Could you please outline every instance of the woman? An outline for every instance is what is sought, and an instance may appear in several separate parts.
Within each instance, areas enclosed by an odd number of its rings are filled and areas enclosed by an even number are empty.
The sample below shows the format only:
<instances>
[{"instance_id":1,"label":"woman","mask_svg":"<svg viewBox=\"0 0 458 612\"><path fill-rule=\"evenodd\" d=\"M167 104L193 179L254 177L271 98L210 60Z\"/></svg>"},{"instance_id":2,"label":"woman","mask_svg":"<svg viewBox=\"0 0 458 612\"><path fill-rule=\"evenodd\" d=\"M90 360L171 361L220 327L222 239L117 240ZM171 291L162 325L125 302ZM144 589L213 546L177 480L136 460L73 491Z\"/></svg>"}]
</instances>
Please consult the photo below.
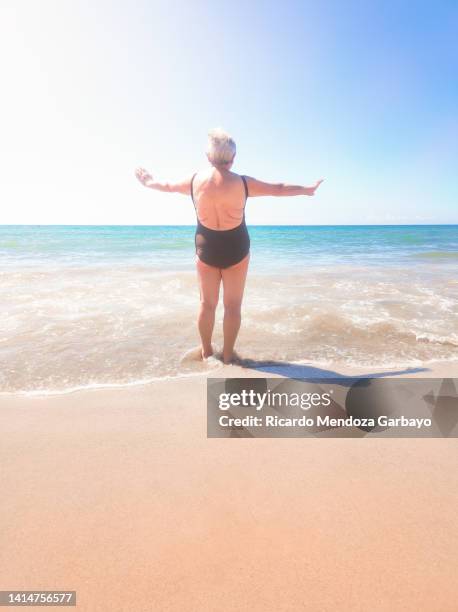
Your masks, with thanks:
<instances>
[{"instance_id":1,"label":"woman","mask_svg":"<svg viewBox=\"0 0 458 612\"><path fill-rule=\"evenodd\" d=\"M143 168L136 169L136 176L144 186L161 191L191 195L196 212L197 224L195 237L196 261L200 293L200 309L198 319L198 327L201 339L201 355L204 360L213 354L212 337L221 281L223 285L224 318L223 323L224 343L222 357L224 363L231 363L234 358L234 347L241 321L241 306L250 255L250 241L245 221L245 206L247 197L274 196L314 195L322 180L309 187L277 183L263 182L249 176L241 176L231 171L236 151L235 141L223 130L218 128L209 132L207 156L211 166L179 182L174 183L157 181Z\"/></svg>"}]
</instances>

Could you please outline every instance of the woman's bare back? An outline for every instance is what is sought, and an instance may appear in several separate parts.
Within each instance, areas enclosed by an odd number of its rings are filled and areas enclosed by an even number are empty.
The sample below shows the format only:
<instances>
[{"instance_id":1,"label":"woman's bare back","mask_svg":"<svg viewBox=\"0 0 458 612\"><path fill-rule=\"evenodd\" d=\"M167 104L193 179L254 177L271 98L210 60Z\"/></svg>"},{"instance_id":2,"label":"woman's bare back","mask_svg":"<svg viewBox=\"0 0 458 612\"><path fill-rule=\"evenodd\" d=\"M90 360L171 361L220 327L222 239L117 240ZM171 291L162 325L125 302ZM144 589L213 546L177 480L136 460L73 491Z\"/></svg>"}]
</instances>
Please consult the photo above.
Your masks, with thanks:
<instances>
[{"instance_id":1,"label":"woman's bare back","mask_svg":"<svg viewBox=\"0 0 458 612\"><path fill-rule=\"evenodd\" d=\"M194 201L198 217L203 225L213 230L228 230L236 227L242 223L245 203L245 192L242 178L237 174L226 170L221 171L213 167L196 173L193 185Z\"/></svg>"}]
</instances>

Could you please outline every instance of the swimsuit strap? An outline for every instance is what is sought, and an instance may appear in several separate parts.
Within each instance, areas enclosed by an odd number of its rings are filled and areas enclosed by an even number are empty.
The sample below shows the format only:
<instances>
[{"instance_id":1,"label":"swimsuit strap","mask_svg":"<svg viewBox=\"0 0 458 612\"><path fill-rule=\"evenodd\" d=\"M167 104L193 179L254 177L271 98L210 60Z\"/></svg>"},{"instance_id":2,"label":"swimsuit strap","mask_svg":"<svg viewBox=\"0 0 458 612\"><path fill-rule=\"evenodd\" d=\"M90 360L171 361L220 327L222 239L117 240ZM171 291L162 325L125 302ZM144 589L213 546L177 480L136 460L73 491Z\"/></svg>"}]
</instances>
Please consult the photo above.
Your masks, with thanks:
<instances>
[{"instance_id":1,"label":"swimsuit strap","mask_svg":"<svg viewBox=\"0 0 458 612\"><path fill-rule=\"evenodd\" d=\"M192 176L190 187L191 195L191 196L194 208L195 208L196 219L198 224L200 224L200 221L198 216L197 209L194 199L193 194L193 182L197 172Z\"/></svg>"},{"instance_id":2,"label":"swimsuit strap","mask_svg":"<svg viewBox=\"0 0 458 612\"><path fill-rule=\"evenodd\" d=\"M192 177L190 186L191 196L195 209L196 209L194 200L193 195L193 182L195 177L197 173L194 173L194 175Z\"/></svg>"},{"instance_id":3,"label":"swimsuit strap","mask_svg":"<svg viewBox=\"0 0 458 612\"><path fill-rule=\"evenodd\" d=\"M243 220L245 220L245 212L246 202L249 195L248 190L247 182L245 176L243 175L241 175L241 177L243 181L245 192L245 202L243 212Z\"/></svg>"},{"instance_id":4,"label":"swimsuit strap","mask_svg":"<svg viewBox=\"0 0 458 612\"><path fill-rule=\"evenodd\" d=\"M245 195L246 199L247 199L249 195L248 190L246 179L246 177L242 175L241 176L241 177L243 181L245 191Z\"/></svg>"}]
</instances>

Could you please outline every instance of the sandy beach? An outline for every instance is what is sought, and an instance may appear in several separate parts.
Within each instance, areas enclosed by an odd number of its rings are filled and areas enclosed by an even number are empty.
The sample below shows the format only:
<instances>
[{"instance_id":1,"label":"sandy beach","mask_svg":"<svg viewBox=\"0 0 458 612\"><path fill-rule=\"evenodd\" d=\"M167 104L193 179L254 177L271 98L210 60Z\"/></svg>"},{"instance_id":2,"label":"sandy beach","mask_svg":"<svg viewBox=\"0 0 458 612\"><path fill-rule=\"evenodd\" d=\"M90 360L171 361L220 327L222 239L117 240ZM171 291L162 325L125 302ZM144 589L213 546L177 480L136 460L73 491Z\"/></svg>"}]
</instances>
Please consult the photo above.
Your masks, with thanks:
<instances>
[{"instance_id":1,"label":"sandy beach","mask_svg":"<svg viewBox=\"0 0 458 612\"><path fill-rule=\"evenodd\" d=\"M293 610L347 611L418 610L443 612L456 610L458 591L456 580L458 521L455 510L458 500L458 484L455 476L458 451L455 439L206 439L206 376L158 381L144 386L83 391L46 397L2 396L0 401L2 486L0 567L1 589L77 590L77 608L86 611L178 611ZM411 376L456 375L456 364L439 364ZM262 373L231 366L219 371L217 376L266 376Z\"/></svg>"}]
</instances>

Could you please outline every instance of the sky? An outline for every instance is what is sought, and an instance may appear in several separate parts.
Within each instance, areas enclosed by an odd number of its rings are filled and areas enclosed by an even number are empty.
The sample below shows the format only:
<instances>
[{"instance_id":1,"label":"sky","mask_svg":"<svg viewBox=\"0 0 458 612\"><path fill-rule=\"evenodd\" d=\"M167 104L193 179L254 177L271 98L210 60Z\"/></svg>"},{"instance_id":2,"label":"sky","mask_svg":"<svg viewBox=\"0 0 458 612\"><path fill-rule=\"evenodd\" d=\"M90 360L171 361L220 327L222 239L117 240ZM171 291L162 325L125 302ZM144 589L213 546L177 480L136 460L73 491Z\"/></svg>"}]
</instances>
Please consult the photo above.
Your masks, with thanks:
<instances>
[{"instance_id":1,"label":"sky","mask_svg":"<svg viewBox=\"0 0 458 612\"><path fill-rule=\"evenodd\" d=\"M2 85L0 104L0 224L194 224L195 214L190 197L144 189L133 175L137 166L146 167L156 179L180 179L207 166L205 151L208 130L220 125L232 134L238 146L233 171L267 181L310 185L319 178L326 179L315 197L257 198L247 201L247 224L343 224L458 223L458 5L457 1L327 0L224 2L205 1L3 0L0 9L0 41Z\"/></svg>"}]
</instances>

